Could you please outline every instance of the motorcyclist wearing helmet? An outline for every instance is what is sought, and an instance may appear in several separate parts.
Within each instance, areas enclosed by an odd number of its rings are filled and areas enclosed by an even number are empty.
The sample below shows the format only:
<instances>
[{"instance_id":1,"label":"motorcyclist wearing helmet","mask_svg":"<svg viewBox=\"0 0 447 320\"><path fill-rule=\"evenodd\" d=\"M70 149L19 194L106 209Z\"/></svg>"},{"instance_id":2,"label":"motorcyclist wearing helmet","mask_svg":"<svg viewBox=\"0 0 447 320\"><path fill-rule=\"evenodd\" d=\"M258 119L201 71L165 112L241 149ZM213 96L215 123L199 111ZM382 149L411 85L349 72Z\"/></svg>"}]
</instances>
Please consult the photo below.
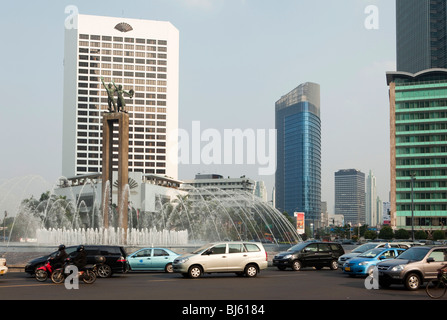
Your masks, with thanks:
<instances>
[{"instance_id":1,"label":"motorcyclist wearing helmet","mask_svg":"<svg viewBox=\"0 0 447 320\"><path fill-rule=\"evenodd\" d=\"M68 255L65 250L65 245L61 244L58 248L58 251L54 258L52 259L52 263L56 269L62 266L65 260L68 256Z\"/></svg>"},{"instance_id":2,"label":"motorcyclist wearing helmet","mask_svg":"<svg viewBox=\"0 0 447 320\"><path fill-rule=\"evenodd\" d=\"M84 246L82 245L80 245L76 248L78 249L73 253L73 258L72 256L71 261L78 269L79 270L83 270L83 269L87 263L87 257Z\"/></svg>"}]
</instances>

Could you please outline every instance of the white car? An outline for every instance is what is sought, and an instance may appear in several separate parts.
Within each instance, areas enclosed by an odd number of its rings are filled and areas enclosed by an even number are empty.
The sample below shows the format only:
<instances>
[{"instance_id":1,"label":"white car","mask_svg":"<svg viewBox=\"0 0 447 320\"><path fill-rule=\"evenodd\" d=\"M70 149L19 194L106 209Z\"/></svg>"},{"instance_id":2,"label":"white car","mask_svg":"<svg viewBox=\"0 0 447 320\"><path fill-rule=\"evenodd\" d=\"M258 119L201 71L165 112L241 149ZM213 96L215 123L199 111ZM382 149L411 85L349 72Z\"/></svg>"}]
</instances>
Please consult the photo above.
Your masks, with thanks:
<instances>
[{"instance_id":1,"label":"white car","mask_svg":"<svg viewBox=\"0 0 447 320\"><path fill-rule=\"evenodd\" d=\"M6 265L6 259L4 258L0 258L0 275L2 275L2 276L6 274L8 270L8 267Z\"/></svg>"},{"instance_id":2,"label":"white car","mask_svg":"<svg viewBox=\"0 0 447 320\"><path fill-rule=\"evenodd\" d=\"M267 254L262 244L253 242L219 242L207 244L190 254L183 255L175 259L173 263L174 272L182 273L182 275L192 278L198 278L204 273L212 273L233 272L239 275L245 275L248 277L254 277L262 270L266 269L268 266Z\"/></svg>"}]
</instances>

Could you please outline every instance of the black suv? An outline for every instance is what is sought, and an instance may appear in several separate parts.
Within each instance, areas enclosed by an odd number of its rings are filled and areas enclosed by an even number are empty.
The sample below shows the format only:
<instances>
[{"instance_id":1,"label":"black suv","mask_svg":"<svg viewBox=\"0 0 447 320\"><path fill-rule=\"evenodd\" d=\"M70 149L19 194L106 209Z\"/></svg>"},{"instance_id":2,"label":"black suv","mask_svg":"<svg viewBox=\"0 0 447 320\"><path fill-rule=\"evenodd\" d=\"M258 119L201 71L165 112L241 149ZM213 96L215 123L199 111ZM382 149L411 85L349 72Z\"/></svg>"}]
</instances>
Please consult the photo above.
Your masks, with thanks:
<instances>
[{"instance_id":1,"label":"black suv","mask_svg":"<svg viewBox=\"0 0 447 320\"><path fill-rule=\"evenodd\" d=\"M84 245L87 255L87 264L96 264L95 256L104 256L106 260L105 263L98 268L98 276L103 278L110 277L114 273L123 273L127 272L127 266L126 257L127 255L124 248L120 246L98 245ZM31 260L25 267L25 272L31 275L35 274L35 270L46 262L48 258L57 254L57 251L56 251L48 255ZM78 246L70 246L65 249L68 255L75 252Z\"/></svg>"},{"instance_id":2,"label":"black suv","mask_svg":"<svg viewBox=\"0 0 447 320\"><path fill-rule=\"evenodd\" d=\"M273 265L277 267L280 270L284 270L289 267L298 272L303 267L315 267L316 269L320 269L326 266L334 270L338 269L338 258L345 253L343 248L339 243L325 242L303 242L289 248L286 252L282 252L276 255L273 259Z\"/></svg>"}]
</instances>

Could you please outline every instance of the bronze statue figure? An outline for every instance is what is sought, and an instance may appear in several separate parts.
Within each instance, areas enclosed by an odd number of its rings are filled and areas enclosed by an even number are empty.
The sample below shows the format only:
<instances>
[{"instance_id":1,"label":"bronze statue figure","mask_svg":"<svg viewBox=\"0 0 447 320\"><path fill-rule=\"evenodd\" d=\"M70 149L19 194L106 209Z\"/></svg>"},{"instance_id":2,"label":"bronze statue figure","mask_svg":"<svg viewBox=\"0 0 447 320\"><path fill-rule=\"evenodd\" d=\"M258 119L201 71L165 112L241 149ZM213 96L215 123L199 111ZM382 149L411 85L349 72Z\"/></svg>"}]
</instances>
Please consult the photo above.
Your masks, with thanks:
<instances>
[{"instance_id":1,"label":"bronze statue figure","mask_svg":"<svg viewBox=\"0 0 447 320\"><path fill-rule=\"evenodd\" d=\"M124 108L125 106L125 100L123 95L124 93L128 95L131 99L133 96L134 92L132 89L127 92L123 90L122 85L118 85L118 88L116 85L112 80L113 86L114 86L118 96L117 101L117 111L120 112L125 112Z\"/></svg>"},{"instance_id":2,"label":"bronze statue figure","mask_svg":"<svg viewBox=\"0 0 447 320\"><path fill-rule=\"evenodd\" d=\"M108 108L109 112L127 112L124 110L125 104L125 100L123 94L127 94L130 98L132 98L134 94L134 90L132 89L127 92L123 90L122 85L120 85L116 86L116 85L113 81L107 86L104 81L104 77L100 77L103 85L107 92L108 98ZM117 94L117 100L115 103L114 95L115 91Z\"/></svg>"},{"instance_id":3,"label":"bronze statue figure","mask_svg":"<svg viewBox=\"0 0 447 320\"><path fill-rule=\"evenodd\" d=\"M111 82L107 87L105 83L104 84L104 79L102 76L101 79L103 85L106 90L108 97L108 108L109 112L116 112L116 104L114 98L114 94L115 90L112 85Z\"/></svg>"}]
</instances>

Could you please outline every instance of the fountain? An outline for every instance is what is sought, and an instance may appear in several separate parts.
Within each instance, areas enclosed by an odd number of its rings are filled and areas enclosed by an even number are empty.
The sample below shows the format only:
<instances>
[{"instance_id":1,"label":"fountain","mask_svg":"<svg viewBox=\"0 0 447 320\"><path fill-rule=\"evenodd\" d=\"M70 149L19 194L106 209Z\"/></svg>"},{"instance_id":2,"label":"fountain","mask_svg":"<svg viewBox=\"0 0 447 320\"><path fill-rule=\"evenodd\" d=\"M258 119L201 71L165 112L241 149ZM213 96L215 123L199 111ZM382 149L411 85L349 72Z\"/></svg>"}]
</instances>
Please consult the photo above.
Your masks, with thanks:
<instances>
[{"instance_id":1,"label":"fountain","mask_svg":"<svg viewBox=\"0 0 447 320\"><path fill-rule=\"evenodd\" d=\"M140 212L141 205L133 202L129 187L123 188L129 201L128 212L128 220L125 225L118 219L120 207L112 205L108 226L104 225L101 203L102 198L94 193L103 189L92 180L86 179L85 183L75 192L73 187L64 188L64 196L59 193L61 189L55 188L43 194L40 199L31 198L23 200L18 207L11 232L19 232L21 238L34 238L37 245L80 244L101 244L139 246L159 245L164 246L179 246L198 245L204 242L231 240L257 241L293 244L302 240L295 229L283 214L261 199L246 191L227 191L217 188L199 188L189 187L187 192L174 189L174 195L168 200L158 195L155 200L154 212ZM123 225L129 226L124 231Z\"/></svg>"}]
</instances>

